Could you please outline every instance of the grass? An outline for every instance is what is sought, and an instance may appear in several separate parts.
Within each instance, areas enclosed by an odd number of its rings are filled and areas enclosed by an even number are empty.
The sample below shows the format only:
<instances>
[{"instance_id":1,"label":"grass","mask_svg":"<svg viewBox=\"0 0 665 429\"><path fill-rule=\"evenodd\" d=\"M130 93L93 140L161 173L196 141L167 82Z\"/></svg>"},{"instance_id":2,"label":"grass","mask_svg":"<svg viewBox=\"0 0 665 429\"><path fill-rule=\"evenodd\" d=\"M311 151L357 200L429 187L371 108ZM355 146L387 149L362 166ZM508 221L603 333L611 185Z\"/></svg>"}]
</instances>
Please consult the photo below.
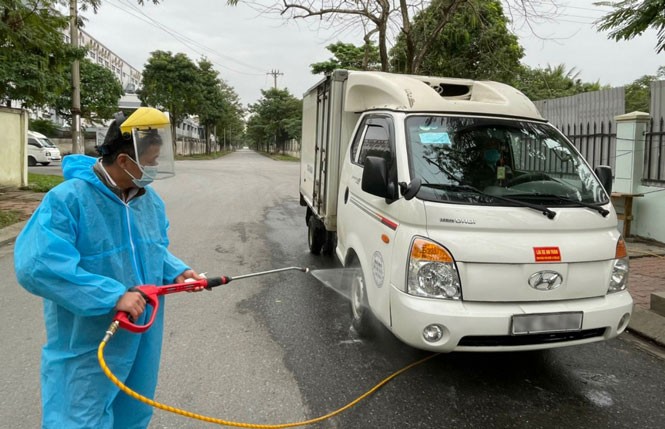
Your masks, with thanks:
<instances>
[{"instance_id":1,"label":"grass","mask_svg":"<svg viewBox=\"0 0 665 429\"><path fill-rule=\"evenodd\" d=\"M0 229L5 227L16 223L20 221L19 213L9 210L0 210Z\"/></svg>"},{"instance_id":2,"label":"grass","mask_svg":"<svg viewBox=\"0 0 665 429\"><path fill-rule=\"evenodd\" d=\"M47 192L54 187L64 181L64 177L57 175L45 175L30 173L28 173L28 187L22 188L35 192Z\"/></svg>"},{"instance_id":3,"label":"grass","mask_svg":"<svg viewBox=\"0 0 665 429\"><path fill-rule=\"evenodd\" d=\"M229 151L220 151L218 152L213 152L210 154L202 154L186 155L188 156L182 155L176 155L175 158L177 160L209 160L216 159L223 156L231 152Z\"/></svg>"},{"instance_id":4,"label":"grass","mask_svg":"<svg viewBox=\"0 0 665 429\"><path fill-rule=\"evenodd\" d=\"M272 159L282 161L300 161L300 158L297 158L289 155L281 154L268 154L268 156Z\"/></svg>"}]
</instances>

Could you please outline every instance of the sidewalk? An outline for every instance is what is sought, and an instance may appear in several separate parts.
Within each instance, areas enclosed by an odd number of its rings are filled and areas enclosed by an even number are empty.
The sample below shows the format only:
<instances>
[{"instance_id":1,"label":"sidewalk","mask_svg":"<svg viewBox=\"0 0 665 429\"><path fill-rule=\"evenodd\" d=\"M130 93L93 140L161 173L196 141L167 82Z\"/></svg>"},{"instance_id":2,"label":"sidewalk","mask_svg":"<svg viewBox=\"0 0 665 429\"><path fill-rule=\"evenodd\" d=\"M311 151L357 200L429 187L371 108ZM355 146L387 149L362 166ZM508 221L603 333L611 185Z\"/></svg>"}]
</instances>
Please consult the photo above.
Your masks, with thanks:
<instances>
[{"instance_id":1,"label":"sidewalk","mask_svg":"<svg viewBox=\"0 0 665 429\"><path fill-rule=\"evenodd\" d=\"M655 242L649 242L637 239L631 239L626 241L630 260L629 290L634 301L634 310L628 329L639 334L665 347L665 245ZM31 215L39 204L44 194L21 190L0 188L0 210L12 210L18 212L22 221L13 225L0 229L0 246L13 242ZM652 310L652 296L655 292L661 295L659 314Z\"/></svg>"}]
</instances>

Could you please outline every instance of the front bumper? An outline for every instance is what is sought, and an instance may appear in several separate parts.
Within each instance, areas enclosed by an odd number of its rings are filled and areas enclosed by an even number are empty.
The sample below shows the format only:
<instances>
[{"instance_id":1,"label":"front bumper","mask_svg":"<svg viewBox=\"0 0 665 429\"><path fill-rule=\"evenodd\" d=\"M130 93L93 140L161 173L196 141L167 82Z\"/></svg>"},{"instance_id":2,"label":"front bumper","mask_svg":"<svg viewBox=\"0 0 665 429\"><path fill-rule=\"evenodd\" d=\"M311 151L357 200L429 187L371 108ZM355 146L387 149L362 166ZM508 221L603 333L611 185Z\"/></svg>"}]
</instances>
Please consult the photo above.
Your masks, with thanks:
<instances>
[{"instance_id":1,"label":"front bumper","mask_svg":"<svg viewBox=\"0 0 665 429\"><path fill-rule=\"evenodd\" d=\"M581 344L610 339L621 333L627 325L629 318L621 320L626 314L632 315L633 302L629 293L625 291L601 297L560 301L506 303L450 301L418 297L407 294L391 285L391 329L396 336L406 343L414 347L437 352L464 351L506 351L542 349ZM564 333L510 336L511 319L513 315L570 312L583 312L582 331ZM431 324L437 324L443 327L444 335L440 340L432 343L425 341L422 334L424 328Z\"/></svg>"}]
</instances>

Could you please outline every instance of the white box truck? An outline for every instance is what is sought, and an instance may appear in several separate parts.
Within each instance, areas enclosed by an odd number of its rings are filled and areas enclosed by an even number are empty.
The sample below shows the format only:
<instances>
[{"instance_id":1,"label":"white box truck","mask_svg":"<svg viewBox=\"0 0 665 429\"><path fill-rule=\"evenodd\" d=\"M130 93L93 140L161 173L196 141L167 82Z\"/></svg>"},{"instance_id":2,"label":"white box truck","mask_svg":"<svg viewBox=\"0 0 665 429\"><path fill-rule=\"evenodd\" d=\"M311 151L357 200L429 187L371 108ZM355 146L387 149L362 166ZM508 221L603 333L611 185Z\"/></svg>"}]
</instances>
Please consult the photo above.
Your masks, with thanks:
<instances>
[{"instance_id":1,"label":"white box truck","mask_svg":"<svg viewBox=\"0 0 665 429\"><path fill-rule=\"evenodd\" d=\"M628 260L625 244L617 228L617 218L609 197L613 175L609 167L592 168L563 134L542 118L532 102L517 89L495 82L370 72L336 70L304 95L300 183L301 204L306 207L309 248L313 254L334 253L347 269L353 326L361 334L371 334L376 320L412 347L441 352L523 350L551 348L611 339L626 330L634 305L627 290Z\"/></svg>"}]
</instances>

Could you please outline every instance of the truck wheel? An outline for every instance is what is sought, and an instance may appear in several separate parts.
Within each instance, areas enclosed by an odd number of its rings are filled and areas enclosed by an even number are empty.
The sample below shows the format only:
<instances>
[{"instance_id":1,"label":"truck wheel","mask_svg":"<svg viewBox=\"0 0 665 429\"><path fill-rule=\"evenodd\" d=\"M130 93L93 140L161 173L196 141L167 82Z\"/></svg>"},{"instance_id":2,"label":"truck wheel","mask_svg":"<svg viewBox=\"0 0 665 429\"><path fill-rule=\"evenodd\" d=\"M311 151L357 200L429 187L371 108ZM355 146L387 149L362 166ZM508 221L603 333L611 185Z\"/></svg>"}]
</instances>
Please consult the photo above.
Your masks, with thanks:
<instances>
[{"instance_id":1,"label":"truck wheel","mask_svg":"<svg viewBox=\"0 0 665 429\"><path fill-rule=\"evenodd\" d=\"M308 242L310 253L316 255L320 254L325 241L325 229L321 225L318 219L314 216L310 216L308 224Z\"/></svg>"},{"instance_id":2,"label":"truck wheel","mask_svg":"<svg viewBox=\"0 0 665 429\"><path fill-rule=\"evenodd\" d=\"M375 333L375 320L368 303L366 282L360 265L357 263L350 267L349 274L351 285L351 300L352 326L360 337L371 338Z\"/></svg>"},{"instance_id":3,"label":"truck wheel","mask_svg":"<svg viewBox=\"0 0 665 429\"><path fill-rule=\"evenodd\" d=\"M37 164L36 159L33 157L29 156L28 159L28 165L31 166L36 166Z\"/></svg>"},{"instance_id":4,"label":"truck wheel","mask_svg":"<svg viewBox=\"0 0 665 429\"><path fill-rule=\"evenodd\" d=\"M333 254L335 250L336 244L336 234L333 232L326 231L325 235L325 239L324 243L322 247L322 254L329 256Z\"/></svg>"}]
</instances>

